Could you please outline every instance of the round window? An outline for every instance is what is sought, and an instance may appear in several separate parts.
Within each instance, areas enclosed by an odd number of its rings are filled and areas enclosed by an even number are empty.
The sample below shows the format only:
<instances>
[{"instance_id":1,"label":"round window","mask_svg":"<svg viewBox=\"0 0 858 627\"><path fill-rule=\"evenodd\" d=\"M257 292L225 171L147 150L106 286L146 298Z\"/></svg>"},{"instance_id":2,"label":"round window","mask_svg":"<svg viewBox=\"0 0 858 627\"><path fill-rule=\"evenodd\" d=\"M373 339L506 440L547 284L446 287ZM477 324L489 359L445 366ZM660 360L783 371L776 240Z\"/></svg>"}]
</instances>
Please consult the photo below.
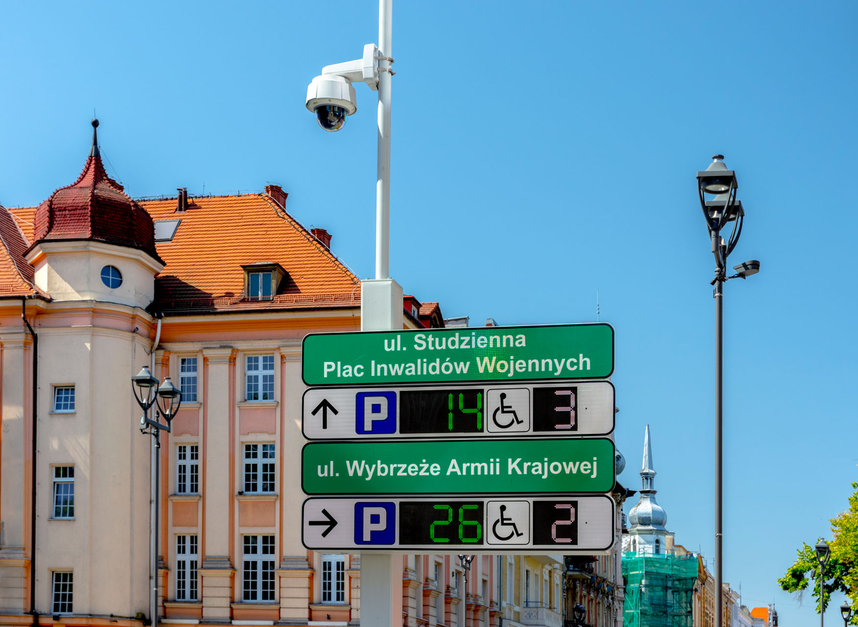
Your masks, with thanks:
<instances>
[{"instance_id":1,"label":"round window","mask_svg":"<svg viewBox=\"0 0 858 627\"><path fill-rule=\"evenodd\" d=\"M101 278L103 282L108 288L113 289L118 288L122 282L122 277L120 272L115 266L107 265L101 270Z\"/></svg>"}]
</instances>

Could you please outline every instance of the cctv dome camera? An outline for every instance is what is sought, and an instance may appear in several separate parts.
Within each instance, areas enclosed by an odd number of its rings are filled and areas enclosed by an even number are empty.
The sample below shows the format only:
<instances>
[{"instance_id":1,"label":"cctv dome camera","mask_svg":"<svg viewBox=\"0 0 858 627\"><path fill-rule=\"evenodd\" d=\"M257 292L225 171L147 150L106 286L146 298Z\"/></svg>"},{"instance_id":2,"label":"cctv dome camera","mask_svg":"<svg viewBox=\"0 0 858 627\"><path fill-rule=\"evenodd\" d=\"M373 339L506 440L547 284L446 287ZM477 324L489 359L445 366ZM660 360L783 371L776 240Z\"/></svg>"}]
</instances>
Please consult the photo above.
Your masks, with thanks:
<instances>
[{"instance_id":1,"label":"cctv dome camera","mask_svg":"<svg viewBox=\"0 0 858 627\"><path fill-rule=\"evenodd\" d=\"M341 129L345 123L346 117L355 113L357 109L355 91L350 81L340 75L323 75L315 77L308 87L306 105L307 109L315 113L319 124L324 130L333 132Z\"/></svg>"}]
</instances>

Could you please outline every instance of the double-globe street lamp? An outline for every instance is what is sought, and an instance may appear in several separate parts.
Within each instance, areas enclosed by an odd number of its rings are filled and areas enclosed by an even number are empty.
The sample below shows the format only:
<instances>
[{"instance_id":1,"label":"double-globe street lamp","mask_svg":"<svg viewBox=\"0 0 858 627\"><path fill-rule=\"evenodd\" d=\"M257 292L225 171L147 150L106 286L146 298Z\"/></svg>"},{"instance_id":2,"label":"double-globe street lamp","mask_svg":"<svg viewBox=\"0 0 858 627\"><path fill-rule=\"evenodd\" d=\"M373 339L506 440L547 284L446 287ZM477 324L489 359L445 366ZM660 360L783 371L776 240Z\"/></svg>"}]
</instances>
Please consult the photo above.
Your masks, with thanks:
<instances>
[{"instance_id":1,"label":"double-globe street lamp","mask_svg":"<svg viewBox=\"0 0 858 627\"><path fill-rule=\"evenodd\" d=\"M821 538L815 547L815 554L820 567L819 581L820 583L820 620L821 627L824 626L825 592L825 569L830 558L830 549L828 544Z\"/></svg>"},{"instance_id":2,"label":"double-globe street lamp","mask_svg":"<svg viewBox=\"0 0 858 627\"><path fill-rule=\"evenodd\" d=\"M143 366L140 372L131 378L135 399L144 412L140 420L140 431L144 434L149 434L155 439L151 457L152 473L152 503L150 509L150 591L149 598L151 627L158 627L158 610L157 605L158 583L157 572L159 507L160 465L160 431L170 432L170 424L181 404L181 391L173 385L170 377L166 377L159 387L159 380L153 376L148 366ZM149 411L157 401L157 405L154 414L154 418L149 418ZM160 421L161 415L166 420L165 424Z\"/></svg>"},{"instance_id":3,"label":"double-globe street lamp","mask_svg":"<svg viewBox=\"0 0 858 627\"><path fill-rule=\"evenodd\" d=\"M716 260L715 277L712 281L716 306L716 379L715 416L716 427L715 472L715 544L716 584L716 625L723 625L723 540L722 515L723 493L722 489L723 431L723 387L722 383L723 365L723 285L728 279L739 278L744 279L760 271L759 260L749 260L733 267L736 274L729 277L726 269L727 259L737 244L741 235L744 216L743 204L736 197L738 184L735 172L726 168L723 155L713 155L713 161L705 171L697 172L699 199L711 240L711 250ZM722 235L722 230L733 226L727 240Z\"/></svg>"}]
</instances>

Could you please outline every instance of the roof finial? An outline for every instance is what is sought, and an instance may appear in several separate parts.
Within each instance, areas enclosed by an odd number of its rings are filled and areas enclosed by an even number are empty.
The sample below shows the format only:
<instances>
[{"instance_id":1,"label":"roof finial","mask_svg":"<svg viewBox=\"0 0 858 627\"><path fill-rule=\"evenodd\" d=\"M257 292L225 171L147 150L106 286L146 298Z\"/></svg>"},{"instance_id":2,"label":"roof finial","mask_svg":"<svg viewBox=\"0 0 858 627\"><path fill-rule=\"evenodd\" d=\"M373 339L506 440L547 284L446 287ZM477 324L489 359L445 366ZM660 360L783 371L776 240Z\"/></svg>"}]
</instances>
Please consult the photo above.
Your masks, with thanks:
<instances>
[{"instance_id":1,"label":"roof finial","mask_svg":"<svg viewBox=\"0 0 858 627\"><path fill-rule=\"evenodd\" d=\"M97 127L99 126L99 122L97 118L93 118L91 122L93 129L93 139L91 151L89 157L96 157L100 158L100 154L98 146L97 137Z\"/></svg>"}]
</instances>

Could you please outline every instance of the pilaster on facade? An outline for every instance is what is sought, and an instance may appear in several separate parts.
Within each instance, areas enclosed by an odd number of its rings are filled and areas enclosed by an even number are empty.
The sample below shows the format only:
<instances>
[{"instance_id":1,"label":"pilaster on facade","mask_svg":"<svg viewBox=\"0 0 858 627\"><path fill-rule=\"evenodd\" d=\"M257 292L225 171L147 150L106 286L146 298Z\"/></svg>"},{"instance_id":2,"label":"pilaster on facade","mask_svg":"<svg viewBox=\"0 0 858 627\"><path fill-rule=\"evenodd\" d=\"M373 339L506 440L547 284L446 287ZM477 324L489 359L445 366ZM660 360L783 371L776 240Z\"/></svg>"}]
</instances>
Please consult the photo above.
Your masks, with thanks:
<instances>
[{"instance_id":1,"label":"pilaster on facade","mask_svg":"<svg viewBox=\"0 0 858 627\"><path fill-rule=\"evenodd\" d=\"M458 607L461 602L461 599L453 595L454 591L448 587L445 596L445 616L444 618L446 627L458 627Z\"/></svg>"},{"instance_id":2,"label":"pilaster on facade","mask_svg":"<svg viewBox=\"0 0 858 627\"><path fill-rule=\"evenodd\" d=\"M429 626L434 626L438 624L437 600L442 594L437 588L437 583L431 583L427 581L422 587L423 616L428 622Z\"/></svg>"},{"instance_id":3,"label":"pilaster on facade","mask_svg":"<svg viewBox=\"0 0 858 627\"><path fill-rule=\"evenodd\" d=\"M349 625L357 625L360 621L361 593L360 562L360 555L352 555L350 558L350 568L346 569L345 573L348 579L351 605L351 613Z\"/></svg>"},{"instance_id":4,"label":"pilaster on facade","mask_svg":"<svg viewBox=\"0 0 858 627\"><path fill-rule=\"evenodd\" d=\"M235 571L229 563L228 557L207 557L198 572L201 579L202 617L203 621L222 622L229 622L231 618L231 605L233 597Z\"/></svg>"},{"instance_id":5,"label":"pilaster on facade","mask_svg":"<svg viewBox=\"0 0 858 627\"><path fill-rule=\"evenodd\" d=\"M313 572L304 556L291 558L284 557L281 561L280 568L275 571L278 579L279 597L280 601L279 608L279 618L280 622L297 623L307 623L310 619L309 605L312 598L312 580Z\"/></svg>"},{"instance_id":6,"label":"pilaster on facade","mask_svg":"<svg viewBox=\"0 0 858 627\"><path fill-rule=\"evenodd\" d=\"M422 614L422 600L417 598L416 591L422 586L414 569L410 568L405 568L403 572L402 585L402 595L403 627L417 627L418 623L418 603L420 603L420 614Z\"/></svg>"}]
</instances>

